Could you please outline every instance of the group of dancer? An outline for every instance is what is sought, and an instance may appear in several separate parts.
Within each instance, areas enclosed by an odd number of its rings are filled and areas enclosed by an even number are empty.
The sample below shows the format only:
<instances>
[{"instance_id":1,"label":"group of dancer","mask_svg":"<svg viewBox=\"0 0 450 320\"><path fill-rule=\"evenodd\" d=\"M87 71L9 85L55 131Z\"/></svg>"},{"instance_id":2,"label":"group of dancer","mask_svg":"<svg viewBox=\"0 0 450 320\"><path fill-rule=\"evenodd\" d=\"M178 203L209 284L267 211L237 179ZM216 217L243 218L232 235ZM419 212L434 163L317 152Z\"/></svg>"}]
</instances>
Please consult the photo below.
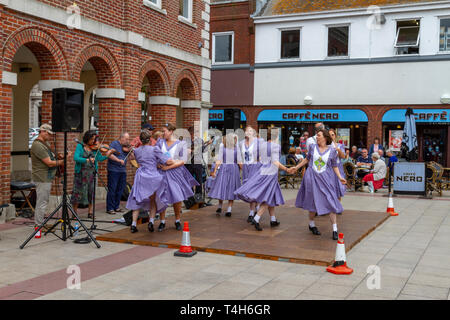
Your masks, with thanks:
<instances>
[{"instance_id":1,"label":"group of dancer","mask_svg":"<svg viewBox=\"0 0 450 320\"><path fill-rule=\"evenodd\" d=\"M296 166L288 168L280 162L279 129L272 129L267 140L260 138L254 128L247 126L244 139L238 143L238 136L231 132L224 136L212 168L211 176L207 179L206 186L209 197L219 201L216 214L220 216L223 211L223 202L228 200L228 206L225 213L225 217L231 217L234 200L242 200L249 203L249 215L247 219L258 231L262 231L261 217L268 210L270 217L270 227L276 227L280 224L275 215L275 207L285 204L278 180L278 171L282 170L292 175L308 163L295 203L296 207L309 211L309 230L315 235L321 235L314 221L316 215L329 215L333 228L333 239L337 240L338 235L336 214L341 214L343 210L340 200L344 195L346 182L340 160L344 157L343 146L337 144L334 130L327 130L320 123L315 126L316 133L308 147L307 157ZM184 151L184 142L176 139L173 134L176 128L168 123L162 131L151 134L147 131L142 131L140 136L143 146L134 150L134 157L140 166L136 172L135 180L127 202L127 208L133 211L133 221L130 232L137 232L136 223L140 208L150 210L150 220L148 227L150 232L154 232L154 222L156 213L160 213L160 223L157 231L162 231L165 227L165 210L170 205L174 205L176 230L181 230L181 203L193 195L193 189L198 183L184 166L187 156Z\"/></svg>"}]
</instances>

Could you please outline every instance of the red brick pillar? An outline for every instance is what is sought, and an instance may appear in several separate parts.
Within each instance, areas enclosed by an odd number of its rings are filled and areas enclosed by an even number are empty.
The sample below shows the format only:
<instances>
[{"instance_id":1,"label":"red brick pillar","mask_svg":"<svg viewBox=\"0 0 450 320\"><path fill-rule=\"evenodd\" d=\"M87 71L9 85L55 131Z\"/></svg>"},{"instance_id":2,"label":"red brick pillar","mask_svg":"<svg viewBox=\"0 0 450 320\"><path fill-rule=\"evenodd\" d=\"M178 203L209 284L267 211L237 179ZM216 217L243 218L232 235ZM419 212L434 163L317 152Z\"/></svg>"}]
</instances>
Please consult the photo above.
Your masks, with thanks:
<instances>
[{"instance_id":1,"label":"red brick pillar","mask_svg":"<svg viewBox=\"0 0 450 320\"><path fill-rule=\"evenodd\" d=\"M177 107L180 102L178 98L167 96L150 96L150 109L151 123L154 128L159 129L167 123L171 123L176 126L176 120Z\"/></svg>"},{"instance_id":2,"label":"red brick pillar","mask_svg":"<svg viewBox=\"0 0 450 320\"><path fill-rule=\"evenodd\" d=\"M201 101L195 100L182 100L181 102L181 106L183 110L183 127L186 129L194 125L196 121L200 121L201 105Z\"/></svg>"},{"instance_id":3,"label":"red brick pillar","mask_svg":"<svg viewBox=\"0 0 450 320\"><path fill-rule=\"evenodd\" d=\"M11 163L11 154L12 124L12 86L3 84L2 85L0 80L0 116L2 120L0 127L0 182L0 199L2 204L10 203L10 185ZM2 71L0 67L0 79L2 75Z\"/></svg>"},{"instance_id":4,"label":"red brick pillar","mask_svg":"<svg viewBox=\"0 0 450 320\"><path fill-rule=\"evenodd\" d=\"M373 142L375 138L379 138L381 143L382 141L382 121L380 120L369 119L368 122L368 132L366 144L366 145L368 149Z\"/></svg>"},{"instance_id":5,"label":"red brick pillar","mask_svg":"<svg viewBox=\"0 0 450 320\"><path fill-rule=\"evenodd\" d=\"M113 141L118 139L121 133L125 131L123 123L123 106L124 102L123 99L117 98L99 98L99 119L98 123L99 135L99 140L105 144L109 144ZM106 184L106 176L107 172L106 168L107 164L107 159L99 164L99 173L102 177Z\"/></svg>"}]
</instances>

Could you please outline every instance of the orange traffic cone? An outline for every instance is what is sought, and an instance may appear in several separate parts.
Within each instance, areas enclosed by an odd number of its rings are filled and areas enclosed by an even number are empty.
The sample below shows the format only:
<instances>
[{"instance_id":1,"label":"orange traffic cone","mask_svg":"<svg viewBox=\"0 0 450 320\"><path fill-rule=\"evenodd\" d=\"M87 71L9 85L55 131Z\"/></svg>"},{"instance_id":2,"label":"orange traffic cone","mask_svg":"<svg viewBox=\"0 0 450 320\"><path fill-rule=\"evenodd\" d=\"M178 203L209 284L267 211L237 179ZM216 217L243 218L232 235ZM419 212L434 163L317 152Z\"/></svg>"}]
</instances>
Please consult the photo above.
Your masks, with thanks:
<instances>
[{"instance_id":1,"label":"orange traffic cone","mask_svg":"<svg viewBox=\"0 0 450 320\"><path fill-rule=\"evenodd\" d=\"M40 230L35 234L35 238L37 239L40 239L41 237L41 230ZM35 230L39 229L38 225L37 227L36 225Z\"/></svg>"},{"instance_id":2,"label":"orange traffic cone","mask_svg":"<svg viewBox=\"0 0 450 320\"><path fill-rule=\"evenodd\" d=\"M343 233L339 233L338 238L335 259L335 261L332 266L327 267L327 271L331 273L338 274L351 274L354 270L348 267L347 266L346 261L346 257L344 241L344 237Z\"/></svg>"},{"instance_id":3,"label":"orange traffic cone","mask_svg":"<svg viewBox=\"0 0 450 320\"><path fill-rule=\"evenodd\" d=\"M387 212L388 213L392 216L398 216L398 213L395 212L394 207L392 193L390 193L389 196Z\"/></svg>"},{"instance_id":4,"label":"orange traffic cone","mask_svg":"<svg viewBox=\"0 0 450 320\"><path fill-rule=\"evenodd\" d=\"M179 250L174 253L174 256L191 257L197 253L197 252L192 250L190 240L190 233L188 225L188 222L184 222L184 225L182 238L182 242Z\"/></svg>"}]
</instances>

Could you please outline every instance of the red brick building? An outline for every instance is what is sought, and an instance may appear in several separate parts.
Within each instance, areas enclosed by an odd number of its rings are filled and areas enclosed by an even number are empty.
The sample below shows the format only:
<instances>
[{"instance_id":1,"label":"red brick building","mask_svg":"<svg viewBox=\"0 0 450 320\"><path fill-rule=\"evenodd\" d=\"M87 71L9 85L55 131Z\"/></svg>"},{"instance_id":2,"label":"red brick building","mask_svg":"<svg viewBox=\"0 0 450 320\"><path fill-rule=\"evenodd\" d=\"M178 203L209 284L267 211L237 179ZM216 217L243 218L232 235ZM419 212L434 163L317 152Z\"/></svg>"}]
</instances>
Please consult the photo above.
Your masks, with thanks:
<instances>
[{"instance_id":1,"label":"red brick building","mask_svg":"<svg viewBox=\"0 0 450 320\"><path fill-rule=\"evenodd\" d=\"M251 16L256 10L256 0L243 0L225 1L213 0L211 4L211 41L212 45L210 54L212 59L211 86L211 102L214 107L210 114L210 127L223 128L223 120L222 113L224 108L238 108L242 110L241 119L244 122L248 117L247 112L252 110L253 102L253 82L254 76L253 72L254 60L254 25ZM216 50L226 52L225 54L216 54ZM216 116L219 111L219 117ZM256 121L253 125L257 125Z\"/></svg>"},{"instance_id":2,"label":"red brick building","mask_svg":"<svg viewBox=\"0 0 450 320\"><path fill-rule=\"evenodd\" d=\"M28 97L30 88L38 83L42 94L40 113L41 123L51 121L52 89L60 87L84 89L89 103L89 93L95 88L99 114L97 124L101 138L105 137L105 144L117 139L120 133L126 131L133 137L139 133L142 121L149 121L157 128L167 122L175 123L179 127L193 126L194 121L200 121L202 128L207 129L210 94L209 25L209 0L186 0L182 1L166 0L78 0L74 6L73 0L0 0L0 113L3 121L0 127L1 142L0 155L0 181L1 203L10 203L10 175L12 171L28 169L28 123L23 118L28 111L22 97ZM142 102L148 107L149 119L142 119ZM70 134L70 148L76 148L73 140L78 134ZM68 171L72 177L73 162L70 158ZM61 148L62 134L58 134L58 144Z\"/></svg>"}]
</instances>

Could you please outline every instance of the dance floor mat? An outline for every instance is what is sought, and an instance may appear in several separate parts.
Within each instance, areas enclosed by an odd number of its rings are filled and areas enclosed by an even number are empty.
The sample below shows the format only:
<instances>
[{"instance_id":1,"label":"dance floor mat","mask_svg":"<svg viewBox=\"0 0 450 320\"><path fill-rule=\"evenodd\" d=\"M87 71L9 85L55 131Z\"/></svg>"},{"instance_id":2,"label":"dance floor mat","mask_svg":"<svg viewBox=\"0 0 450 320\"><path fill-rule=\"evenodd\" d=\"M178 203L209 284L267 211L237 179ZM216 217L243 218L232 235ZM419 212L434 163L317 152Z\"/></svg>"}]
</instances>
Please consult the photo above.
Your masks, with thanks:
<instances>
[{"instance_id":1,"label":"dance floor mat","mask_svg":"<svg viewBox=\"0 0 450 320\"><path fill-rule=\"evenodd\" d=\"M277 227L271 228L269 215L266 211L260 222L263 231L257 231L252 224L246 222L248 215L249 206L242 202L236 202L233 208L232 217L226 217L223 212L218 218L215 212L217 207L213 206L186 212L182 214L182 222L189 222L191 244L193 249L199 251L297 263L320 265L330 265L334 260L337 241L332 239L332 227L328 216L316 217L316 225L321 233L320 237L313 235L308 228L309 221L307 212L294 207L285 206L276 208L276 215L281 224ZM166 219L166 229L162 232L156 231L160 221L155 221L155 232L150 233L147 228L147 224L138 225L138 232L132 234L129 227L115 232L97 236L97 240L153 246L165 247L178 249L182 239L182 232L175 229L173 216ZM388 213L346 210L342 215L338 215L337 220L339 231L344 233L346 250L348 251L389 217Z\"/></svg>"}]
</instances>

